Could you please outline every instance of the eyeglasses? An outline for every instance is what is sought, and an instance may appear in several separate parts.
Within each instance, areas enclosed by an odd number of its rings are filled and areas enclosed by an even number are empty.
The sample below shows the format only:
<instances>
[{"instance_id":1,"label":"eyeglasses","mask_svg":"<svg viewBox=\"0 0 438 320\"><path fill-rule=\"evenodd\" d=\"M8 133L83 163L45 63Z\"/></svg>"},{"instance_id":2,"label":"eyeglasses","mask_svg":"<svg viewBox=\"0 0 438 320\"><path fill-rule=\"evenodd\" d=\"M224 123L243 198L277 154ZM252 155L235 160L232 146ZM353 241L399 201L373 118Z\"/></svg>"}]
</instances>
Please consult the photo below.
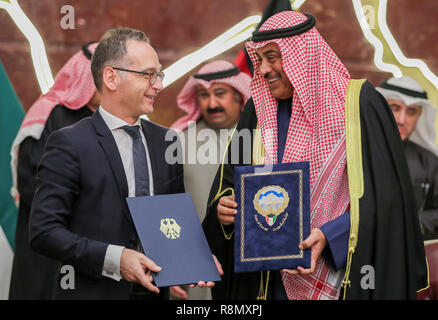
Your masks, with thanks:
<instances>
[{"instance_id":1,"label":"eyeglasses","mask_svg":"<svg viewBox=\"0 0 438 320\"><path fill-rule=\"evenodd\" d=\"M147 76L151 77L149 79L151 85L154 85L159 77L162 82L163 80L165 75L163 71L158 72L154 71L150 72L144 72L127 69L115 67L112 67L113 69L127 72L131 72Z\"/></svg>"}]
</instances>

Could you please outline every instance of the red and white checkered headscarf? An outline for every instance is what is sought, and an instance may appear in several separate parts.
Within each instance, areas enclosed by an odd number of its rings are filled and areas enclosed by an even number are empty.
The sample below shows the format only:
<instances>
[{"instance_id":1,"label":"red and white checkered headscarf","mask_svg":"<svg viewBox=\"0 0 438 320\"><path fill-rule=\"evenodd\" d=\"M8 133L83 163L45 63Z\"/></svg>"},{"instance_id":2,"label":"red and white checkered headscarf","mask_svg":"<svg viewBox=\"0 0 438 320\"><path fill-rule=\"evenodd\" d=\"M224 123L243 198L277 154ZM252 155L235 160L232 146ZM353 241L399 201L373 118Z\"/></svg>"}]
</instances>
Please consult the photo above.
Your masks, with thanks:
<instances>
[{"instance_id":1,"label":"red and white checkered headscarf","mask_svg":"<svg viewBox=\"0 0 438 320\"><path fill-rule=\"evenodd\" d=\"M44 129L47 121L52 111L56 105L62 105L70 109L75 110L79 109L87 104L91 99L95 93L96 89L91 71L91 62L89 58L85 56L82 49L70 58L57 74L54 80L54 84L47 93L39 97L33 105L29 108L21 125L18 133L13 143L11 151L11 162L13 181L12 195L16 200L17 192L16 188L17 180L17 166L19 146L24 139L28 137L32 137L37 140L39 140ZM92 43L87 48L92 54L99 43Z\"/></svg>"},{"instance_id":2,"label":"red and white checkered headscarf","mask_svg":"<svg viewBox=\"0 0 438 320\"><path fill-rule=\"evenodd\" d=\"M232 76L219 79L216 79L209 81L201 79L197 79L191 76L177 97L177 103L179 108L187 113L186 115L178 119L172 124L171 128L179 131L183 131L189 126L189 122L198 121L201 117L201 113L200 108L197 102L195 87L199 84L208 89L213 83L224 83L232 87L241 93L243 99L242 110L250 95L250 87L251 77L242 71L237 74ZM198 74L205 74L222 71L229 70L235 67L232 63L224 60L217 60L206 64L198 70Z\"/></svg>"},{"instance_id":3,"label":"red and white checkered headscarf","mask_svg":"<svg viewBox=\"0 0 438 320\"><path fill-rule=\"evenodd\" d=\"M284 154L282 162L310 161L311 211L311 227L316 228L342 215L348 207L349 201L345 146L345 127L344 106L347 86L350 79L348 71L321 36L314 26L306 32L292 37L280 38L259 42L248 42L246 46L255 68L251 85L251 89L262 139L266 152L265 163L275 163L277 158L277 100L270 92L266 81L261 74L257 64L256 50L274 41L281 51L283 70L294 88L292 112ZM339 295L339 274L333 272L320 256L317 263L315 273L306 276L283 274L283 281L289 299L337 299ZM272 16L258 30L262 31L290 27L303 22L307 19L303 14L291 11L285 11Z\"/></svg>"}]
</instances>

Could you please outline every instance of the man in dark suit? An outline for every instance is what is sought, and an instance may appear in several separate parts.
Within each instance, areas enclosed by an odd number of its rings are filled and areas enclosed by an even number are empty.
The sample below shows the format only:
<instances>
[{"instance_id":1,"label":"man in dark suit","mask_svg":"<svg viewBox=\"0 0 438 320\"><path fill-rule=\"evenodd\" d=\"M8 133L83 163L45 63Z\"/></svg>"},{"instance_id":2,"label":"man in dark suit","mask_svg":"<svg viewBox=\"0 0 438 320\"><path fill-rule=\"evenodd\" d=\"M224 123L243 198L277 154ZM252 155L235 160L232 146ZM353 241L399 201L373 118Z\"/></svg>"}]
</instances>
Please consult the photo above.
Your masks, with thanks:
<instances>
[{"instance_id":1,"label":"man in dark suit","mask_svg":"<svg viewBox=\"0 0 438 320\"><path fill-rule=\"evenodd\" d=\"M172 141L164 141L168 129L138 118L153 111L153 102L162 85L163 75L157 55L143 32L127 28L118 28L107 31L93 54L91 67L96 86L101 96L101 105L93 116L56 132L49 137L38 171L38 184L32 208L30 227L30 244L35 251L53 258L73 267L75 272L74 290L58 283L56 298L65 299L143 299L166 298L169 290L159 290L153 283L151 272L158 272L162 269L143 254L125 199L134 196L165 194L184 192L182 164L170 165L165 158L165 150ZM213 286L200 281L199 286Z\"/></svg>"}]
</instances>

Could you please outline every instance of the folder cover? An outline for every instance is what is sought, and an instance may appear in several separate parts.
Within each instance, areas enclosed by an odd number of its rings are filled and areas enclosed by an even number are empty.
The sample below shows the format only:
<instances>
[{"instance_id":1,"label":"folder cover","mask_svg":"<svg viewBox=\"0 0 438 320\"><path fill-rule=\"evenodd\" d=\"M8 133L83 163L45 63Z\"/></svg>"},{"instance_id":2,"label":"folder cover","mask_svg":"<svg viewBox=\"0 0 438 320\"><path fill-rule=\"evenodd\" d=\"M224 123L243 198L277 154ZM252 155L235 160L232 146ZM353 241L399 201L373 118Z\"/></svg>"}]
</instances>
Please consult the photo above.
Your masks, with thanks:
<instances>
[{"instance_id":1,"label":"folder cover","mask_svg":"<svg viewBox=\"0 0 438 320\"><path fill-rule=\"evenodd\" d=\"M190 194L186 193L161 195L126 198L133 220L145 254L163 269L159 272L152 274L157 287L163 287L186 284L195 284L200 281L217 281L221 280L205 237Z\"/></svg>"},{"instance_id":2,"label":"folder cover","mask_svg":"<svg viewBox=\"0 0 438 320\"><path fill-rule=\"evenodd\" d=\"M267 270L295 269L299 266L310 269L310 248L301 251L298 247L300 242L306 239L310 233L310 193L309 162L295 162L269 165L247 166L235 166L235 200L238 204L235 222L235 255L234 272L245 272Z\"/></svg>"}]
</instances>

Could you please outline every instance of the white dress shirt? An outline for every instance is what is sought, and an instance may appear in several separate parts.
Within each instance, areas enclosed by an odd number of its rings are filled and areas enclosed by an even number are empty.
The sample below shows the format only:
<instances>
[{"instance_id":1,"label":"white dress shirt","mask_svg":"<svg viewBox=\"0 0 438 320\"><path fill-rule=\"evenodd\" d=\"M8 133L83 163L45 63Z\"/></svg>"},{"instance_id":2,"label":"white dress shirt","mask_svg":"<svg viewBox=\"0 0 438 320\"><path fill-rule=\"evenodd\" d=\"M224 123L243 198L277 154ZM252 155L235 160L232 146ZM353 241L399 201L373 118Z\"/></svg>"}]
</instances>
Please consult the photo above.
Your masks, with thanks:
<instances>
[{"instance_id":1,"label":"white dress shirt","mask_svg":"<svg viewBox=\"0 0 438 320\"><path fill-rule=\"evenodd\" d=\"M135 197L135 178L132 146L133 142L131 137L122 127L129 124L106 111L101 105L97 111L101 116L113 135L122 160L128 186L128 197ZM124 247L110 244L107 248L103 266L102 275L113 279L119 281L122 277L120 273L120 262L122 251ZM140 118L139 118L134 125L138 125L145 150L148 164L149 185L150 191L150 195L153 195L153 181L151 165L146 139L143 133Z\"/></svg>"}]
</instances>

